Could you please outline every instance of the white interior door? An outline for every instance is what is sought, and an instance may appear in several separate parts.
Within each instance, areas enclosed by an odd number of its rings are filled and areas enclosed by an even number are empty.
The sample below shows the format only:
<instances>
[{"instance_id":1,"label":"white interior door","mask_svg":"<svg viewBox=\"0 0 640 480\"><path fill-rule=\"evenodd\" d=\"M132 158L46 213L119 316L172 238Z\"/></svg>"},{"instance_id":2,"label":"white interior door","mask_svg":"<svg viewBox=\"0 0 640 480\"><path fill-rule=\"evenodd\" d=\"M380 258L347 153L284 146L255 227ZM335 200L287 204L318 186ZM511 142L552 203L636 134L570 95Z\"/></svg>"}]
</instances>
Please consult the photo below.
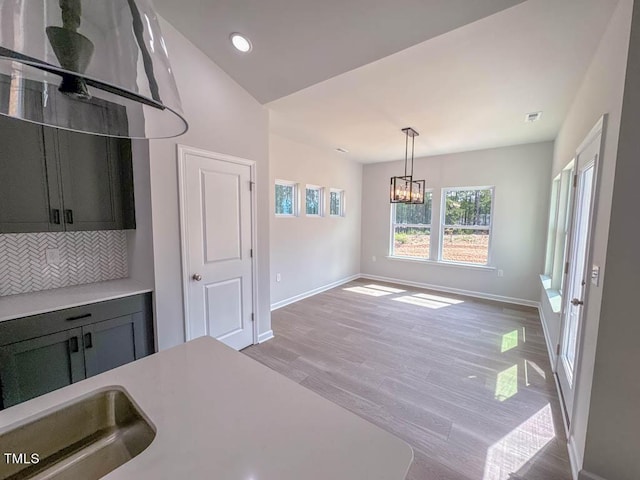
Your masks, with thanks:
<instances>
[{"instance_id":1,"label":"white interior door","mask_svg":"<svg viewBox=\"0 0 640 480\"><path fill-rule=\"evenodd\" d=\"M181 193L181 204L183 263L186 334L188 340L208 334L237 350L254 343L253 310L253 288L252 203L253 167L251 162L222 155L181 147L179 153Z\"/></svg>"},{"instance_id":2,"label":"white interior door","mask_svg":"<svg viewBox=\"0 0 640 480\"><path fill-rule=\"evenodd\" d=\"M576 367L579 356L580 335L582 329L584 306L587 298L590 274L591 269L588 263L589 247L589 241L591 233L597 159L600 151L601 134L598 134L577 156L577 170L574 213L570 237L568 268L562 294L563 298L562 333L557 372L569 420L572 414L575 385L575 379Z\"/></svg>"}]
</instances>

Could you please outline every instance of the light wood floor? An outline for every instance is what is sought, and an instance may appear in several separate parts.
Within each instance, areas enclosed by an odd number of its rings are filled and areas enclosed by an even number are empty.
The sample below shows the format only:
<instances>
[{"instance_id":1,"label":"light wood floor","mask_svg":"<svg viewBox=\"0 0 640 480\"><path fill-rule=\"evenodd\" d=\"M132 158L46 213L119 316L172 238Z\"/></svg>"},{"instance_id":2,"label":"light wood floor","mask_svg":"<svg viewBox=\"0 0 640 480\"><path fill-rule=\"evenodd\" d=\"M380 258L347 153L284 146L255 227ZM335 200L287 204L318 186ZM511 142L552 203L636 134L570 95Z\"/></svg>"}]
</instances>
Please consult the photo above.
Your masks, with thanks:
<instances>
[{"instance_id":1,"label":"light wood floor","mask_svg":"<svg viewBox=\"0 0 640 480\"><path fill-rule=\"evenodd\" d=\"M415 449L415 459L407 480L567 480L571 478L561 413L538 313L533 309L363 280L358 280L272 312L274 339L242 351L247 355L403 439Z\"/></svg>"}]
</instances>

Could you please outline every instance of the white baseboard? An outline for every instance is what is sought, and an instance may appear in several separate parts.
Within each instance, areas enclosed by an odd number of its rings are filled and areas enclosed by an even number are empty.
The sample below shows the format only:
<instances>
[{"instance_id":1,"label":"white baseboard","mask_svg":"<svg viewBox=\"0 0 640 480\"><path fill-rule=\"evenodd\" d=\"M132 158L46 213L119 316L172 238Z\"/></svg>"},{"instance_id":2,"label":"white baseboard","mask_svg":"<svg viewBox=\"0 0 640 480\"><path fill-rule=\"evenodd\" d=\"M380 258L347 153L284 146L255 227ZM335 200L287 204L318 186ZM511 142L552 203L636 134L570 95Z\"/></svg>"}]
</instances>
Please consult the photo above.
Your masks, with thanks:
<instances>
[{"instance_id":1,"label":"white baseboard","mask_svg":"<svg viewBox=\"0 0 640 480\"><path fill-rule=\"evenodd\" d=\"M528 300L479 292L447 287L436 285L410 281L393 278L367 274L361 274L360 277L365 279L381 281L431 290L447 293L462 295L471 297L508 303L537 308L539 306L539 302Z\"/></svg>"},{"instance_id":2,"label":"white baseboard","mask_svg":"<svg viewBox=\"0 0 640 480\"><path fill-rule=\"evenodd\" d=\"M269 331L263 333L258 336L258 343L262 343L274 338L274 335L273 330L269 330Z\"/></svg>"},{"instance_id":3,"label":"white baseboard","mask_svg":"<svg viewBox=\"0 0 640 480\"><path fill-rule=\"evenodd\" d=\"M552 344L548 330L546 318L545 318L542 306L538 305L539 316L540 316L544 336L551 365L551 368L554 373L556 372L557 359L556 350L556 346Z\"/></svg>"},{"instance_id":4,"label":"white baseboard","mask_svg":"<svg viewBox=\"0 0 640 480\"><path fill-rule=\"evenodd\" d=\"M308 291L275 303L271 304L271 311L273 311L288 305L299 301L323 292L360 278L360 274L356 274L351 276L314 289Z\"/></svg>"}]
</instances>

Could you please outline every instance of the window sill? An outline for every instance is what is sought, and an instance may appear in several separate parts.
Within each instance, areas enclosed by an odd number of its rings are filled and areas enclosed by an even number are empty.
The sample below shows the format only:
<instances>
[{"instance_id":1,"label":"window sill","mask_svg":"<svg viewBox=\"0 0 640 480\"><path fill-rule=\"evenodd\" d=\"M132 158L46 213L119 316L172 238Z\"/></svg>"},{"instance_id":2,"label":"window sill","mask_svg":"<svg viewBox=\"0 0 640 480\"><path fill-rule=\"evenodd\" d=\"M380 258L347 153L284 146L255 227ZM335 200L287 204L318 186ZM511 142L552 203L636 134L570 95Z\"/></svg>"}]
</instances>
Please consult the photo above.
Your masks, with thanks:
<instances>
[{"instance_id":1,"label":"window sill","mask_svg":"<svg viewBox=\"0 0 640 480\"><path fill-rule=\"evenodd\" d=\"M544 275L540 275L540 279L545 292L547 296L550 307L554 313L560 313L562 306L562 297L559 291L551 288L551 277Z\"/></svg>"},{"instance_id":2,"label":"window sill","mask_svg":"<svg viewBox=\"0 0 640 480\"><path fill-rule=\"evenodd\" d=\"M390 260L406 262L418 263L449 267L454 267L468 269L478 270L495 271L496 267L489 266L485 265L479 265L460 263L449 262L426 259L418 258L406 257L394 256L390 255L385 257Z\"/></svg>"}]
</instances>

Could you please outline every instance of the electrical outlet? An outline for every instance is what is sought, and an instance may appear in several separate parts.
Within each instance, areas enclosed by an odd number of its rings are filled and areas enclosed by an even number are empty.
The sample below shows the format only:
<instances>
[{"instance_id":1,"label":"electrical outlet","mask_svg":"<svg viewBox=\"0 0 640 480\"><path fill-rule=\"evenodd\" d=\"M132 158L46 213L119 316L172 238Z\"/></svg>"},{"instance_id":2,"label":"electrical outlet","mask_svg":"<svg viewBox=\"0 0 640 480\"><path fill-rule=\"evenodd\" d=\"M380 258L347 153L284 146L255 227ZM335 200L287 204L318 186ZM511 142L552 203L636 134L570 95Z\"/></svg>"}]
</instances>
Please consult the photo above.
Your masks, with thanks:
<instances>
[{"instance_id":1,"label":"electrical outlet","mask_svg":"<svg viewBox=\"0 0 640 480\"><path fill-rule=\"evenodd\" d=\"M372 262L376 262L377 260L376 256L372 256Z\"/></svg>"},{"instance_id":2,"label":"electrical outlet","mask_svg":"<svg viewBox=\"0 0 640 480\"><path fill-rule=\"evenodd\" d=\"M276 275L276 281L279 282L281 281L281 275L282 274L278 273Z\"/></svg>"},{"instance_id":3,"label":"electrical outlet","mask_svg":"<svg viewBox=\"0 0 640 480\"><path fill-rule=\"evenodd\" d=\"M501 269L500 268L497 272L497 276L500 277L504 277L504 271Z\"/></svg>"},{"instance_id":4,"label":"electrical outlet","mask_svg":"<svg viewBox=\"0 0 640 480\"><path fill-rule=\"evenodd\" d=\"M57 249L46 249L45 251L46 259L46 263L51 266L59 265L60 261L60 250L56 248Z\"/></svg>"}]
</instances>

